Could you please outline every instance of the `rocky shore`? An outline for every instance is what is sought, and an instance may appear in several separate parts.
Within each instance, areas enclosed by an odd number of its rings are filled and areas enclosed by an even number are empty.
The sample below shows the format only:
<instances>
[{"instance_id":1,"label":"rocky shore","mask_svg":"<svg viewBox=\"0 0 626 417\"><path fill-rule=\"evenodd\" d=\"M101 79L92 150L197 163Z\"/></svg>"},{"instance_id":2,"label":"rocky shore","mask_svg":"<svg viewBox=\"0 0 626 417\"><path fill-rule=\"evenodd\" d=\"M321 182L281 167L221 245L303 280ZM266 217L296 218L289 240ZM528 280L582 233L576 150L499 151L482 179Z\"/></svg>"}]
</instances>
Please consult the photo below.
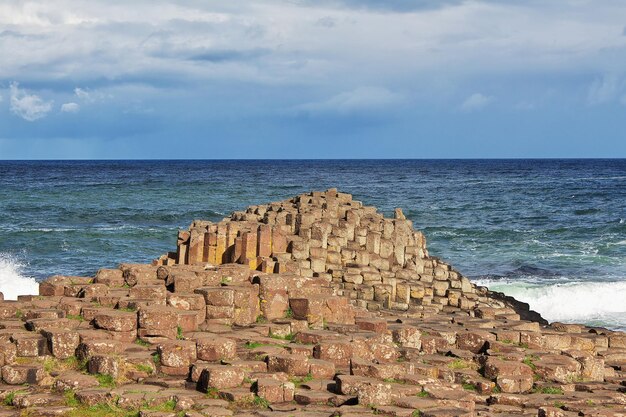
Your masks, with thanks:
<instances>
[{"instance_id":1,"label":"rocky shore","mask_svg":"<svg viewBox=\"0 0 626 417\"><path fill-rule=\"evenodd\" d=\"M357 416L626 416L626 334L574 324L548 323L524 303L477 286L450 265L428 254L425 238L397 208L392 219L332 188L264 205L252 206L217 223L196 220L187 231L178 232L177 249L148 264L122 264L116 269L102 269L93 277L54 276L41 284L39 294L0 303L0 361L2 378L0 416L308 416L312 417Z\"/></svg>"}]
</instances>

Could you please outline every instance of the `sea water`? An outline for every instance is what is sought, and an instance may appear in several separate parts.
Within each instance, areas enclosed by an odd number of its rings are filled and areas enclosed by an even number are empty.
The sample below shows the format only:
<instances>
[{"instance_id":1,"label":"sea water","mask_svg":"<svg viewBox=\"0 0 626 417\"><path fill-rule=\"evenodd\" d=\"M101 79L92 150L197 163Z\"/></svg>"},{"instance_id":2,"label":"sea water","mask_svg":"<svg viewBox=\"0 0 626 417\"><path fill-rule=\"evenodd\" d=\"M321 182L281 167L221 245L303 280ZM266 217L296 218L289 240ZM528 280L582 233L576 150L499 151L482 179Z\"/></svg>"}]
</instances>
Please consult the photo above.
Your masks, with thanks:
<instances>
[{"instance_id":1,"label":"sea water","mask_svg":"<svg viewBox=\"0 0 626 417\"><path fill-rule=\"evenodd\" d=\"M250 205L285 199L302 192L336 187L368 205L374 205L389 217L395 207L401 207L417 228L425 232L430 253L446 260L474 281L527 302L548 320L585 323L626 330L626 160L357 160L299 161L90 161L0 162L0 289L8 300L20 294L37 293L37 282L53 274L92 275L101 267L114 267L121 262L148 262L175 247L177 229L187 228L193 219L220 220L231 212Z\"/></svg>"}]
</instances>

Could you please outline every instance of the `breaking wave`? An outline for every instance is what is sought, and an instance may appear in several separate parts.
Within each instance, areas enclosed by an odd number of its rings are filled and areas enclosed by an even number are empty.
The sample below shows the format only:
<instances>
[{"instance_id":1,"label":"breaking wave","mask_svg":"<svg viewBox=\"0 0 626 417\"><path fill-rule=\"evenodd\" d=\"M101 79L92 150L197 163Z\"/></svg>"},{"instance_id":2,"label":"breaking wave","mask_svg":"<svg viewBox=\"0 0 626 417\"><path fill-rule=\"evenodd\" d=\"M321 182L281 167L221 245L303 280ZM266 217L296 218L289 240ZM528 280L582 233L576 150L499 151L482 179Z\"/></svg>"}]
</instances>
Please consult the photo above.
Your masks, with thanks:
<instances>
[{"instance_id":1,"label":"breaking wave","mask_svg":"<svg viewBox=\"0 0 626 417\"><path fill-rule=\"evenodd\" d=\"M18 261L15 257L5 253L0 253L0 290L3 294L5 300L16 300L18 295L23 295L38 294L38 284L34 278L22 276L21 271L24 265Z\"/></svg>"},{"instance_id":2,"label":"breaking wave","mask_svg":"<svg viewBox=\"0 0 626 417\"><path fill-rule=\"evenodd\" d=\"M532 309L538 312L545 318L550 321L575 322L596 325L602 324L613 328L626 329L626 281L618 282L581 282L545 283L508 279L480 279L473 281L479 285L486 286L492 290L504 293L529 304Z\"/></svg>"}]
</instances>

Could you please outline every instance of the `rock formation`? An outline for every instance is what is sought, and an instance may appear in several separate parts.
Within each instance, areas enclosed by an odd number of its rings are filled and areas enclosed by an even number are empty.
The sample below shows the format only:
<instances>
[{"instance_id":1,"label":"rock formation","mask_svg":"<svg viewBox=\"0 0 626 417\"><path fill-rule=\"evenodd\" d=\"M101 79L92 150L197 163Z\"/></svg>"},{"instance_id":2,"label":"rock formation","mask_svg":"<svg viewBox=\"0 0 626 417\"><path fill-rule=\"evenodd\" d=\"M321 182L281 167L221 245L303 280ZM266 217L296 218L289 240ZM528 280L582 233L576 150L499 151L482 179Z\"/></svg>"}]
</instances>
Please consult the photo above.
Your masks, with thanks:
<instances>
[{"instance_id":1,"label":"rock formation","mask_svg":"<svg viewBox=\"0 0 626 417\"><path fill-rule=\"evenodd\" d=\"M387 309L417 314L432 314L445 310L451 312L456 309L472 312L476 307L513 308L521 317L547 324L537 313L529 311L528 305L473 285L469 279L438 258L429 256L424 235L413 229L412 222L405 217L401 209L395 209L394 219L387 219L373 207L364 206L350 195L331 190L302 195L285 201L250 207L244 212L236 212L218 224L196 220L187 231L181 231L178 236L177 251L163 256L156 262L161 265L227 264L238 263L264 273L294 274L301 277L318 278L321 285L333 287L335 295L348 296L353 304L371 311ZM175 285L175 277L170 280L171 285Z\"/></svg>"},{"instance_id":2,"label":"rock formation","mask_svg":"<svg viewBox=\"0 0 626 417\"><path fill-rule=\"evenodd\" d=\"M40 295L0 302L0 360L2 379L0 417L16 415L119 416L362 416L622 416L626 415L626 334L599 328L547 322L525 304L477 286L445 262L429 255L424 238L398 208L391 220L336 190L301 195L289 200L249 208L217 223L197 221L178 235L177 249L150 264L122 264L116 269L102 269L93 277L55 276L40 284Z\"/></svg>"}]
</instances>

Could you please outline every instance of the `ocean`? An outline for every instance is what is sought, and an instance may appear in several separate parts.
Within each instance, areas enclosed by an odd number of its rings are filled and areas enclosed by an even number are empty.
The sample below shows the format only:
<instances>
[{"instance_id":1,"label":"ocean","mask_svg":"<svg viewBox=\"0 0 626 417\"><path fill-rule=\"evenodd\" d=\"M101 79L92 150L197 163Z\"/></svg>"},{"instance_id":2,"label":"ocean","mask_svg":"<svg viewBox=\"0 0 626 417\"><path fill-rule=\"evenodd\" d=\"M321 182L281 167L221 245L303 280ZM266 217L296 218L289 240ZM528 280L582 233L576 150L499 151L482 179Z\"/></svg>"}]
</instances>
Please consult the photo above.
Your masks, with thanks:
<instances>
[{"instance_id":1,"label":"ocean","mask_svg":"<svg viewBox=\"0 0 626 417\"><path fill-rule=\"evenodd\" d=\"M101 267L111 268L122 262L148 262L175 247L177 229L187 228L193 219L218 220L249 205L285 199L302 192L335 187L391 216L395 207L401 207L416 227L426 234L430 254L444 259L476 282L524 301L550 321L577 322L626 330L626 160L323 160L150 161L0 161L0 289L7 299L37 291L37 282L53 274L92 275Z\"/></svg>"}]
</instances>

